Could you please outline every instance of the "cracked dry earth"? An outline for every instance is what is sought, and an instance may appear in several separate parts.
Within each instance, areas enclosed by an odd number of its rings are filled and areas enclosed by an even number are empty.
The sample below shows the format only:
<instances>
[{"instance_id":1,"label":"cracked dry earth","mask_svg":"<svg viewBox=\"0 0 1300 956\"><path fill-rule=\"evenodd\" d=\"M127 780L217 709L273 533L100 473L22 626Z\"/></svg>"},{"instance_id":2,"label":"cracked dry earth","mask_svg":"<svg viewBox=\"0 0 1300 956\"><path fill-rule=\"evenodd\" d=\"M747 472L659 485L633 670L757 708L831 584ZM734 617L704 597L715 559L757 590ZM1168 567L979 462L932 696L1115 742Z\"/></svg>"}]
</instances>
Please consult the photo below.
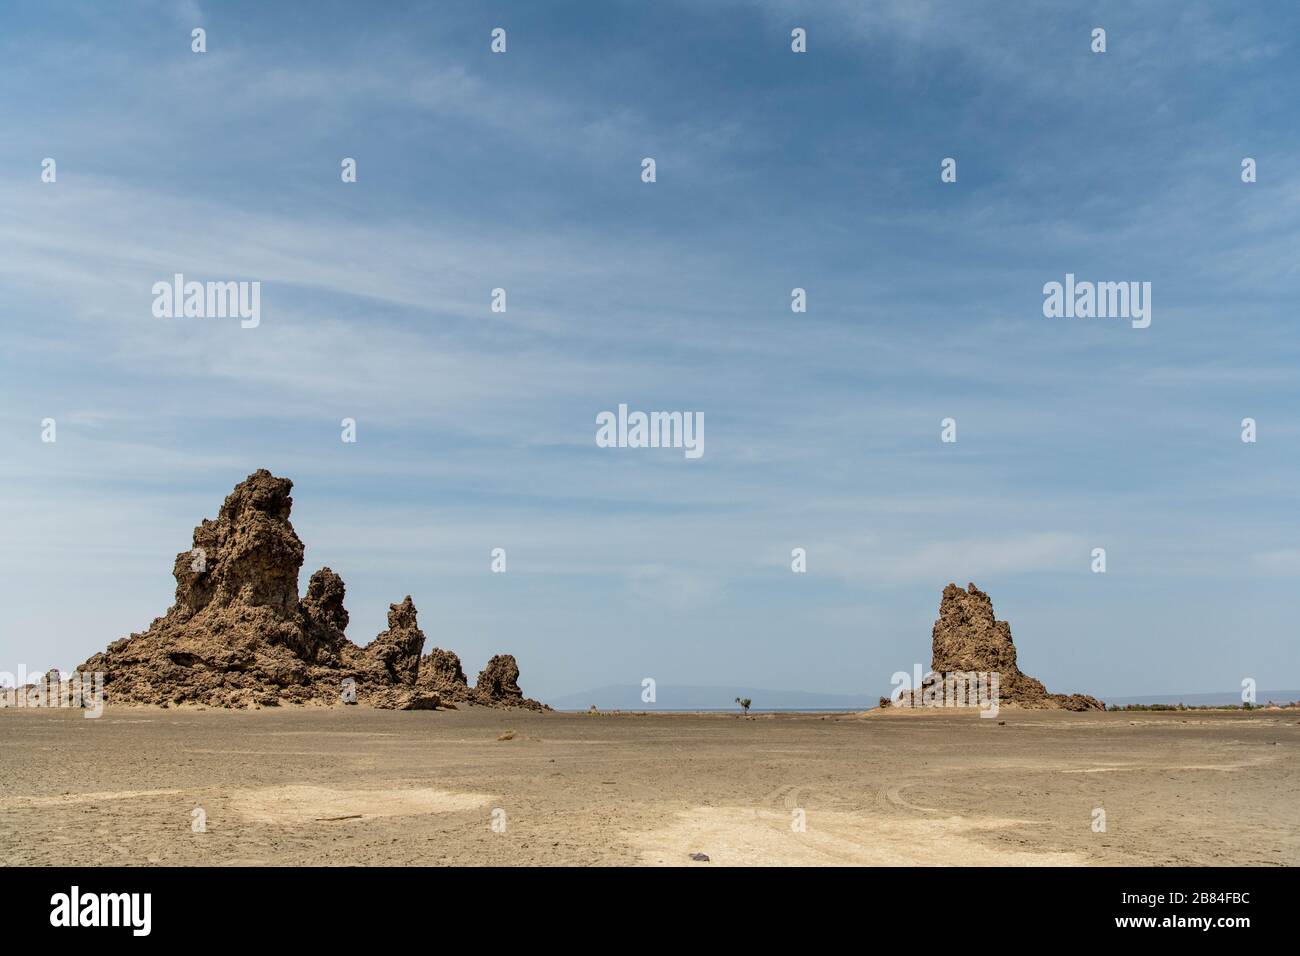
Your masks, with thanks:
<instances>
[{"instance_id":1,"label":"cracked dry earth","mask_svg":"<svg viewBox=\"0 0 1300 956\"><path fill-rule=\"evenodd\" d=\"M970 712L779 716L538 714L473 708L451 712L388 712L361 707L228 711L109 707L98 721L71 710L0 709L3 785L0 795L0 861L7 864L269 865L332 864L968 865L1300 864L1300 714L1293 710L1249 713L1076 713L1006 710L994 721ZM1094 808L1105 810L1106 832L1093 832ZM193 832L195 810L204 812L206 832Z\"/></svg>"}]
</instances>

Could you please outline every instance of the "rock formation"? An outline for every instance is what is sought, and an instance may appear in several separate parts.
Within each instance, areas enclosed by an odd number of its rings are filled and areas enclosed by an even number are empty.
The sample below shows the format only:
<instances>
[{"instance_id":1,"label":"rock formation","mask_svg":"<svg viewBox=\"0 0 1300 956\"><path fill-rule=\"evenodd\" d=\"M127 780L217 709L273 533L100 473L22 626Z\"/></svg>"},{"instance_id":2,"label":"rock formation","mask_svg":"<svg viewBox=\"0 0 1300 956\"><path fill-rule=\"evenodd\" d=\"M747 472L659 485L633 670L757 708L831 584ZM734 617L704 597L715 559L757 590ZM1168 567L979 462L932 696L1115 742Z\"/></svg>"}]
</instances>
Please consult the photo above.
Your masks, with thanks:
<instances>
[{"instance_id":1,"label":"rock formation","mask_svg":"<svg viewBox=\"0 0 1300 956\"><path fill-rule=\"evenodd\" d=\"M379 708L430 709L444 700L546 709L518 693L517 668L508 654L492 660L508 660L515 676L496 696L469 692L457 655L435 649L436 661L421 657L425 638L411 596L389 607L388 628L363 649L345 637L349 616L344 606L345 584L328 566L313 573L300 602L297 583L305 551L289 520L292 482L261 469L236 486L221 507L216 520L204 520L194 531L192 549L177 555L173 572L176 582L175 604L145 631L116 641L81 665L81 672L104 672L105 698L111 702L166 704L201 703L213 706L273 706L282 703L345 703L350 698Z\"/></svg>"},{"instance_id":2,"label":"rock formation","mask_svg":"<svg viewBox=\"0 0 1300 956\"><path fill-rule=\"evenodd\" d=\"M453 652L435 648L421 660L417 686L425 692L438 694L442 700L454 703L469 703L499 707L520 707L535 710L545 710L545 706L534 700L525 698L518 684L519 669L513 655L495 655L480 673L475 686L470 688L459 657Z\"/></svg>"},{"instance_id":3,"label":"rock formation","mask_svg":"<svg viewBox=\"0 0 1300 956\"><path fill-rule=\"evenodd\" d=\"M479 674L475 685L475 694L481 703L488 704L504 703L509 704L518 704L524 700L522 692L518 685L519 669L513 655L504 654L494 656Z\"/></svg>"},{"instance_id":4,"label":"rock formation","mask_svg":"<svg viewBox=\"0 0 1300 956\"><path fill-rule=\"evenodd\" d=\"M467 679L458 656L453 652L435 647L420 663L420 682L428 680L436 687L467 687Z\"/></svg>"},{"instance_id":5,"label":"rock formation","mask_svg":"<svg viewBox=\"0 0 1300 956\"><path fill-rule=\"evenodd\" d=\"M417 678L417 686L426 692L438 694L442 700L454 703L463 703L470 702L473 696L468 684L460 659L454 652L434 647L429 654L420 660Z\"/></svg>"},{"instance_id":6,"label":"rock formation","mask_svg":"<svg viewBox=\"0 0 1300 956\"><path fill-rule=\"evenodd\" d=\"M309 581L307 594L301 604L306 626L304 630L308 638L301 649L301 655L314 662L321 659L333 661L338 659L340 650L346 641L344 633L348 625L349 615L343 604L345 588L342 578L327 566L313 573Z\"/></svg>"},{"instance_id":7,"label":"rock formation","mask_svg":"<svg viewBox=\"0 0 1300 956\"><path fill-rule=\"evenodd\" d=\"M999 700L1028 708L1075 710L1104 710L1104 705L1093 697L1080 694L1050 694L1040 681L1021 672L1017 665L1016 651L1008 622L996 620L990 597L971 583L965 591L951 582L943 591L938 618L933 627L931 670L937 674L956 672L999 673Z\"/></svg>"},{"instance_id":8,"label":"rock formation","mask_svg":"<svg viewBox=\"0 0 1300 956\"><path fill-rule=\"evenodd\" d=\"M366 649L366 653L381 664L392 683L404 686L415 686L425 636L416 623L416 610L411 598L408 594L402 603L390 605L388 616L388 629L380 633Z\"/></svg>"}]
</instances>

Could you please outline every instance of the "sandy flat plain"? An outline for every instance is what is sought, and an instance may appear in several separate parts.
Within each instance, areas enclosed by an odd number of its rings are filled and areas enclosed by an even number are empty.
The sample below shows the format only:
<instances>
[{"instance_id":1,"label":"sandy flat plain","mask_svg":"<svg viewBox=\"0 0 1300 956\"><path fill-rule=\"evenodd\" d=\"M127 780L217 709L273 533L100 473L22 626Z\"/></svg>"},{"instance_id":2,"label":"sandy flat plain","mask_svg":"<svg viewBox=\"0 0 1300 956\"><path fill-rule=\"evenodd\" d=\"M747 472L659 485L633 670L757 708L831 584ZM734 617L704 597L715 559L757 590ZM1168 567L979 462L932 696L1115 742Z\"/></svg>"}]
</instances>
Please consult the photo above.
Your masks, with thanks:
<instances>
[{"instance_id":1,"label":"sandy flat plain","mask_svg":"<svg viewBox=\"0 0 1300 956\"><path fill-rule=\"evenodd\" d=\"M995 721L965 711L855 715L578 715L470 710L398 713L356 708L241 711L109 707L97 721L72 710L0 709L0 862L8 864L268 865L331 864L963 865L1300 865L1300 711L1070 714L1005 709ZM1105 832L1094 832L1097 808L1105 812Z\"/></svg>"}]
</instances>

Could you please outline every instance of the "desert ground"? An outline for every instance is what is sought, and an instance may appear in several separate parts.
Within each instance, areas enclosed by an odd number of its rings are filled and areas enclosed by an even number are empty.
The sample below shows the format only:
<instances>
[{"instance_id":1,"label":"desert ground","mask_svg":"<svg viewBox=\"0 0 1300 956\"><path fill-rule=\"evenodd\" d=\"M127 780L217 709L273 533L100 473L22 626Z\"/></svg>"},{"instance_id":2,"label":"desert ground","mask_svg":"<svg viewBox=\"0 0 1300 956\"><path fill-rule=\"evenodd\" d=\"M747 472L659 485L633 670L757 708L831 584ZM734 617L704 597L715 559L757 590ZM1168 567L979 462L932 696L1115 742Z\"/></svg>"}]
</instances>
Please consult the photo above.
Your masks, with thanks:
<instances>
[{"instance_id":1,"label":"desert ground","mask_svg":"<svg viewBox=\"0 0 1300 956\"><path fill-rule=\"evenodd\" d=\"M1004 709L995 720L957 711L826 715L595 715L490 710L391 712L364 708L272 708L254 711L109 707L98 720L74 710L0 709L0 861L12 865L391 865L1132 865L1295 865L1300 863L1300 717L1296 710L1241 712L1074 713Z\"/></svg>"}]
</instances>

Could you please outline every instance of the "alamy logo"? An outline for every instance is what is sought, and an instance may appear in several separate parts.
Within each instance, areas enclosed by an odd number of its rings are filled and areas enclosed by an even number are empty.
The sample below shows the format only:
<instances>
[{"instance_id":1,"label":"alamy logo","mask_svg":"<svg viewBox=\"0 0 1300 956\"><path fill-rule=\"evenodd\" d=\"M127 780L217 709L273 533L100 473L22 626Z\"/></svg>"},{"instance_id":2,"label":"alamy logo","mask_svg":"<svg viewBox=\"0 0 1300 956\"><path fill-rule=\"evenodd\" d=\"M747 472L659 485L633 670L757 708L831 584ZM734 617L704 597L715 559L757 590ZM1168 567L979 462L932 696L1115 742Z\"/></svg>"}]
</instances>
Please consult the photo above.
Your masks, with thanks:
<instances>
[{"instance_id":1,"label":"alamy logo","mask_svg":"<svg viewBox=\"0 0 1300 956\"><path fill-rule=\"evenodd\" d=\"M104 709L104 672L76 672L66 675L55 667L46 672L27 672L25 666L20 665L18 673L0 671L0 708L14 707L23 708L69 708L82 709L84 717L94 719L102 716Z\"/></svg>"},{"instance_id":2,"label":"alamy logo","mask_svg":"<svg viewBox=\"0 0 1300 956\"><path fill-rule=\"evenodd\" d=\"M81 893L78 886L73 885L69 893L56 893L51 898L50 924L55 927L132 927L134 937L148 936L151 931L151 893Z\"/></svg>"},{"instance_id":3,"label":"alamy logo","mask_svg":"<svg viewBox=\"0 0 1300 956\"><path fill-rule=\"evenodd\" d=\"M176 273L171 282L159 281L152 286L153 301L152 314L157 318L216 318L239 317L241 328L256 328L260 323L260 281L232 281L210 282L186 281L182 273Z\"/></svg>"},{"instance_id":4,"label":"alamy logo","mask_svg":"<svg viewBox=\"0 0 1300 956\"><path fill-rule=\"evenodd\" d=\"M1043 314L1049 318L1112 318L1131 319L1132 328L1145 329L1151 324L1151 282L1124 281L1118 282L1076 282L1074 273L1066 273L1064 284L1054 281L1045 284L1042 291L1044 295Z\"/></svg>"},{"instance_id":5,"label":"alamy logo","mask_svg":"<svg viewBox=\"0 0 1300 956\"><path fill-rule=\"evenodd\" d=\"M940 673L932 671L923 672L920 664L915 662L912 673L897 671L891 677L892 691L890 699L892 706L907 708L935 707L980 708L980 718L992 718L998 715L1000 698L1000 672L959 671Z\"/></svg>"},{"instance_id":6,"label":"alamy logo","mask_svg":"<svg viewBox=\"0 0 1300 956\"><path fill-rule=\"evenodd\" d=\"M602 410L596 417L596 445L602 448L683 448L686 459L699 459L704 453L704 425L702 412L628 412L627 404L619 404L617 413Z\"/></svg>"}]
</instances>

